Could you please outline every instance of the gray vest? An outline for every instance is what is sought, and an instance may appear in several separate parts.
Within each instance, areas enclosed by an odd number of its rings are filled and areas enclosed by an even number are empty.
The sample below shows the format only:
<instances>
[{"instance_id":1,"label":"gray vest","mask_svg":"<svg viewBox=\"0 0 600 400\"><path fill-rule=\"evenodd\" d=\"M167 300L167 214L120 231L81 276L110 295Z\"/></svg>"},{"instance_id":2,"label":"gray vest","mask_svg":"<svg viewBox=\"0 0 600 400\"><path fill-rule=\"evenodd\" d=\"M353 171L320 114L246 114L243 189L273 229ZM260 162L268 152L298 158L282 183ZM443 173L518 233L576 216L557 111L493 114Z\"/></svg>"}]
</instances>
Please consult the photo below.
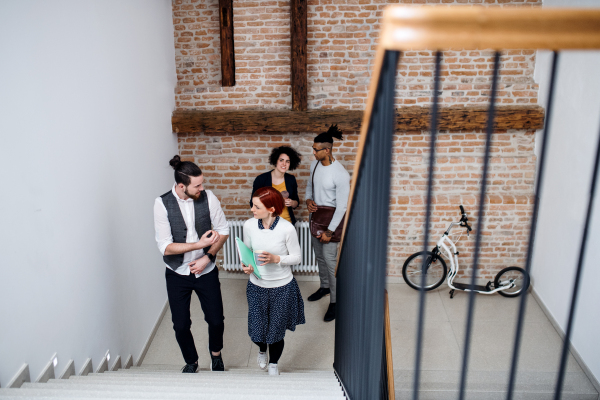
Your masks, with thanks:
<instances>
[{"instance_id":1,"label":"gray vest","mask_svg":"<svg viewBox=\"0 0 600 400\"><path fill-rule=\"evenodd\" d=\"M167 211L169 222L174 243L186 243L187 233L187 228L177 200L171 190L161 196L164 205ZM207 196L205 191L201 191L200 199L194 200L195 222L195 229L199 237L211 229L210 213ZM184 254L176 254L163 256L163 261L174 270L181 266L184 258ZM204 248L205 254L211 246Z\"/></svg>"}]
</instances>

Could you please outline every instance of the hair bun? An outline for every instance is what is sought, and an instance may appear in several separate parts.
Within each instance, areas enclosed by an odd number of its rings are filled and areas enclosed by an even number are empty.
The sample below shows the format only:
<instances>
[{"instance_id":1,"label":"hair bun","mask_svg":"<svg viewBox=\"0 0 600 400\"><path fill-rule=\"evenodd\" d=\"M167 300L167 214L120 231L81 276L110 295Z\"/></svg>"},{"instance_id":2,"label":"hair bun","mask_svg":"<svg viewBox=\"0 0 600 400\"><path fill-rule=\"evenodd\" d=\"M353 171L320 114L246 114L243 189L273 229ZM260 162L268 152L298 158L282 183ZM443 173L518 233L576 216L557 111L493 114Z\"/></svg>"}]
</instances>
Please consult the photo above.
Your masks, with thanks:
<instances>
[{"instance_id":1,"label":"hair bun","mask_svg":"<svg viewBox=\"0 0 600 400\"><path fill-rule=\"evenodd\" d=\"M179 155L175 155L169 162L170 166L174 169L176 170L177 168L181 163L181 159Z\"/></svg>"},{"instance_id":2,"label":"hair bun","mask_svg":"<svg viewBox=\"0 0 600 400\"><path fill-rule=\"evenodd\" d=\"M337 124L335 125L332 124L328 130L327 133L329 135L333 138L335 138L339 140L343 140L343 135L342 131L338 128Z\"/></svg>"}]
</instances>

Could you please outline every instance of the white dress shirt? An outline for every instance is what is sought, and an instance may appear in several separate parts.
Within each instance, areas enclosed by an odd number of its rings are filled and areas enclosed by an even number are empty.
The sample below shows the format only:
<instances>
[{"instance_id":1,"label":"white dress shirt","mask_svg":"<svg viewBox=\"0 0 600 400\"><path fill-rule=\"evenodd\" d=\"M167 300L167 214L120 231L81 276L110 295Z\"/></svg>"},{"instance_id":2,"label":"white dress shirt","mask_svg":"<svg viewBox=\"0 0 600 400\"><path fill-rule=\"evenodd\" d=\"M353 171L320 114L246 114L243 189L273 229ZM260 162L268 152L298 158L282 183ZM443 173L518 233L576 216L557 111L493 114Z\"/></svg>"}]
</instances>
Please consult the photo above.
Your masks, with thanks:
<instances>
[{"instance_id":1,"label":"white dress shirt","mask_svg":"<svg viewBox=\"0 0 600 400\"><path fill-rule=\"evenodd\" d=\"M167 212L161 197L157 197L155 201L154 210L155 238L160 252L164 255L166 249L169 244L173 243L173 238ZM195 227L195 212L193 199L189 198L186 200L181 199L175 190L176 185L173 185L172 192L177 200L187 228L187 232L186 243L194 243L198 241L199 237ZM229 227L219 201L212 191L205 190L207 197L210 214L210 219L214 230L221 235L229 235ZM183 275L190 275L189 263L199 259L204 256L204 249L184 253L183 263L174 272ZM210 261L206 268L199 274L194 274L198 277L212 271L215 267L215 263ZM165 264L168 268L172 269L169 265Z\"/></svg>"}]
</instances>

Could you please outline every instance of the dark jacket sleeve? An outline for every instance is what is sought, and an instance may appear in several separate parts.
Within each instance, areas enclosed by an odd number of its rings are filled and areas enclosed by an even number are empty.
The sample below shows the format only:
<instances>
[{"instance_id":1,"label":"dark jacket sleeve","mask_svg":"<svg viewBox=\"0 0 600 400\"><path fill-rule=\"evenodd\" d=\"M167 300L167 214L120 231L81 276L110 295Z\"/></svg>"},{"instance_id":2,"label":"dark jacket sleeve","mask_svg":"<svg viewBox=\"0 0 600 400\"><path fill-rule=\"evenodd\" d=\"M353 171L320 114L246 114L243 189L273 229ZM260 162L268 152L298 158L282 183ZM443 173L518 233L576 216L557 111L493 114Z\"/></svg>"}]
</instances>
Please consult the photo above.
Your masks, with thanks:
<instances>
[{"instance_id":1,"label":"dark jacket sleeve","mask_svg":"<svg viewBox=\"0 0 600 400\"><path fill-rule=\"evenodd\" d=\"M269 172L258 175L255 179L253 185L253 187L250 200L250 207L252 207L253 206L252 197L255 191L261 188L266 186L270 186L269 181L269 177L267 174L271 175L270 174L270 170Z\"/></svg>"},{"instance_id":2,"label":"dark jacket sleeve","mask_svg":"<svg viewBox=\"0 0 600 400\"><path fill-rule=\"evenodd\" d=\"M256 177L253 183L253 188L251 193L250 202L250 207L253 207L252 196L255 191L259 188L261 187L260 184L260 175Z\"/></svg>"}]
</instances>

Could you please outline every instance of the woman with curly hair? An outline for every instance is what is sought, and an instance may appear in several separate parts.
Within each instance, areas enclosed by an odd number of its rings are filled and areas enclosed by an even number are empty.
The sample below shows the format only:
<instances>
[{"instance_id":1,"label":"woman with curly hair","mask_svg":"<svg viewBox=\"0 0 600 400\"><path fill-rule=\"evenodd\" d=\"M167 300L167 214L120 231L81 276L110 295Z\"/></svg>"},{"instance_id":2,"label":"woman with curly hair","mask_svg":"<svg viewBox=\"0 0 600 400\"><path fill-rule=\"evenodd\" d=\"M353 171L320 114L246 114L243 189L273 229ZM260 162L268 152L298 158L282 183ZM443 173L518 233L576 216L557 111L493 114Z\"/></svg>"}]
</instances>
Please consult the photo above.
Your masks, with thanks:
<instances>
[{"instance_id":1,"label":"woman with curly hair","mask_svg":"<svg viewBox=\"0 0 600 400\"><path fill-rule=\"evenodd\" d=\"M287 172L296 169L301 161L301 156L296 150L288 146L280 146L272 150L269 159L270 164L276 168L272 170L256 177L253 184L252 194L260 188L267 187L273 187L281 193L285 201L285 206L280 217L295 225L296 219L292 210L299 206L298 188L296 178ZM252 207L253 203L251 198L250 205Z\"/></svg>"}]
</instances>

